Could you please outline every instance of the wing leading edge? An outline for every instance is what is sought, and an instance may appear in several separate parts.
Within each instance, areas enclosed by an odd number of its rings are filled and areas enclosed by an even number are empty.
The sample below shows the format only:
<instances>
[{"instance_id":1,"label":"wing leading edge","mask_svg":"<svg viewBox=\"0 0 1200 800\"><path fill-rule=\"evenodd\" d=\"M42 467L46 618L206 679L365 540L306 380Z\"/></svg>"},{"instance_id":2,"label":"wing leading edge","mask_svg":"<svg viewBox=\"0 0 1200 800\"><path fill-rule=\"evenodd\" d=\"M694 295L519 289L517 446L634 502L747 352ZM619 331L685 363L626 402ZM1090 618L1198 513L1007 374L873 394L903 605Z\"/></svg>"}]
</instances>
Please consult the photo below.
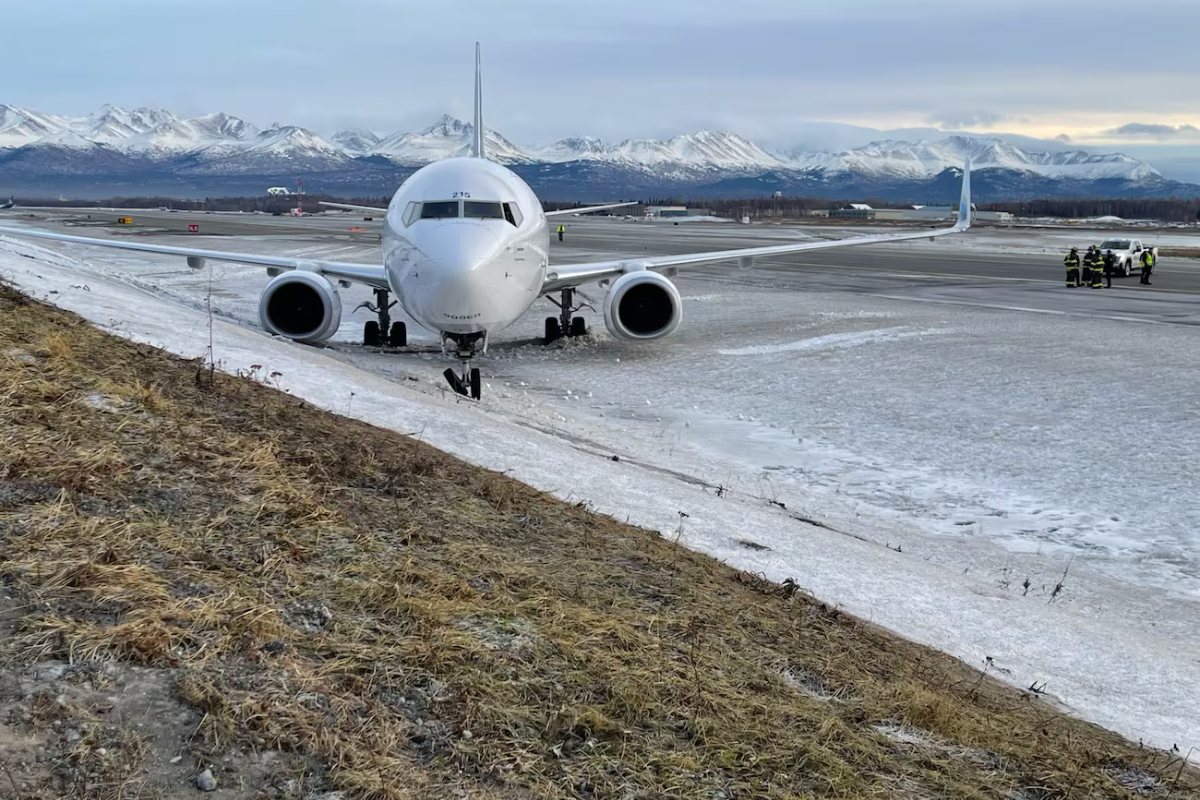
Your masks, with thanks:
<instances>
[{"instance_id":1,"label":"wing leading edge","mask_svg":"<svg viewBox=\"0 0 1200 800\"><path fill-rule=\"evenodd\" d=\"M207 260L246 264L282 270L303 270L317 272L332 278L356 282L379 288L388 288L383 266L377 265L336 262L281 256L271 256L159 245L137 242L127 242L62 234L46 231L0 227L0 234L94 246L183 257L188 258L188 265L198 269Z\"/></svg>"},{"instance_id":2,"label":"wing leading edge","mask_svg":"<svg viewBox=\"0 0 1200 800\"><path fill-rule=\"evenodd\" d=\"M319 205L347 210L384 214L387 212L387 208L374 207L323 201L319 201Z\"/></svg>"},{"instance_id":3,"label":"wing leading edge","mask_svg":"<svg viewBox=\"0 0 1200 800\"><path fill-rule=\"evenodd\" d=\"M576 208L564 209L544 212L544 216L548 218L587 213L614 208L629 206L639 204L635 201Z\"/></svg>"},{"instance_id":4,"label":"wing leading edge","mask_svg":"<svg viewBox=\"0 0 1200 800\"><path fill-rule=\"evenodd\" d=\"M747 267L754 258L774 256L839 247L931 238L964 232L971 224L970 162L968 158L964 168L958 216L953 227L908 233L872 235L846 239L687 254L552 266L548 272L543 292L554 291L634 271L692 267L737 260Z\"/></svg>"}]
</instances>

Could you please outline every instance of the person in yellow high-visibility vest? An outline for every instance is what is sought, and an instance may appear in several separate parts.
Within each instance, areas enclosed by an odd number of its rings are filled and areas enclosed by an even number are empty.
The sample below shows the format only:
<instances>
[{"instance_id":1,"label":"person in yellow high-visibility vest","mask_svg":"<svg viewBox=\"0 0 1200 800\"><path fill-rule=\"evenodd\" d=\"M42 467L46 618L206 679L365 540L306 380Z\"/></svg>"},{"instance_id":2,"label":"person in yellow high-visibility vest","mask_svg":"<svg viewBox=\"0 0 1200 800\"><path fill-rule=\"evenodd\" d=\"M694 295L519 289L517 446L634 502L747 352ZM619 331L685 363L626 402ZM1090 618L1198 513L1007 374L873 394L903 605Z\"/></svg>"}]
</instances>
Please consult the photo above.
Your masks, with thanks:
<instances>
[{"instance_id":1,"label":"person in yellow high-visibility vest","mask_svg":"<svg viewBox=\"0 0 1200 800\"><path fill-rule=\"evenodd\" d=\"M561 242L564 238L565 226L560 224L557 229L558 240Z\"/></svg>"},{"instance_id":2,"label":"person in yellow high-visibility vest","mask_svg":"<svg viewBox=\"0 0 1200 800\"><path fill-rule=\"evenodd\" d=\"M1155 265L1155 256L1153 250L1148 247L1142 252L1141 261L1142 267L1141 272L1140 283L1144 285L1150 285L1150 277Z\"/></svg>"}]
</instances>

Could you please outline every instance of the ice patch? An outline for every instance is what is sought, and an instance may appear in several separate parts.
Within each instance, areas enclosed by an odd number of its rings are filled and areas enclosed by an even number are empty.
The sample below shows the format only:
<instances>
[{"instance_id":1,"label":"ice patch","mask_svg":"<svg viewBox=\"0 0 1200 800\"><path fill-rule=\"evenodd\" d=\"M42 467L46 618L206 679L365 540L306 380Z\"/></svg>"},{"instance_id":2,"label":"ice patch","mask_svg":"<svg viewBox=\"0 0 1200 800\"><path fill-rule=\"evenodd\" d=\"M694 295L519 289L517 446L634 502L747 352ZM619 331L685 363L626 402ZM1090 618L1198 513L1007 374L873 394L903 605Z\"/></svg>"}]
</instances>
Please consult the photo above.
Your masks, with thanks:
<instances>
[{"instance_id":1,"label":"ice patch","mask_svg":"<svg viewBox=\"0 0 1200 800\"><path fill-rule=\"evenodd\" d=\"M857 347L861 345L952 333L947 329L929 329L913 330L905 326L856 332L829 334L793 342L775 345L757 345L744 348L717 350L718 354L729 356L745 356L762 355L787 352L841 349Z\"/></svg>"}]
</instances>

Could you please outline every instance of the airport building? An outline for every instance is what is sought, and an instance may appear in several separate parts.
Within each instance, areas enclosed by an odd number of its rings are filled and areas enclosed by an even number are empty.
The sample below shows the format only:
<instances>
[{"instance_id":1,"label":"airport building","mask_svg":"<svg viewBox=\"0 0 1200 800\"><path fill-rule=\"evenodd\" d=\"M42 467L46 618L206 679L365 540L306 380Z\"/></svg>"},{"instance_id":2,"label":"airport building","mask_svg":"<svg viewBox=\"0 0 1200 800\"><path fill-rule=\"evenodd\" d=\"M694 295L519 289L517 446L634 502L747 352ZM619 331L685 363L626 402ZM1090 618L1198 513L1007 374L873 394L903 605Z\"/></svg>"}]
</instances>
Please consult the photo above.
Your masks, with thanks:
<instances>
[{"instance_id":1,"label":"airport building","mask_svg":"<svg viewBox=\"0 0 1200 800\"><path fill-rule=\"evenodd\" d=\"M857 203L853 203L844 208L836 209L829 211L829 216L833 218L858 219L875 219L878 212L869 205Z\"/></svg>"},{"instance_id":2,"label":"airport building","mask_svg":"<svg viewBox=\"0 0 1200 800\"><path fill-rule=\"evenodd\" d=\"M646 216L669 217L682 217L690 215L687 206L647 206L644 212Z\"/></svg>"}]
</instances>

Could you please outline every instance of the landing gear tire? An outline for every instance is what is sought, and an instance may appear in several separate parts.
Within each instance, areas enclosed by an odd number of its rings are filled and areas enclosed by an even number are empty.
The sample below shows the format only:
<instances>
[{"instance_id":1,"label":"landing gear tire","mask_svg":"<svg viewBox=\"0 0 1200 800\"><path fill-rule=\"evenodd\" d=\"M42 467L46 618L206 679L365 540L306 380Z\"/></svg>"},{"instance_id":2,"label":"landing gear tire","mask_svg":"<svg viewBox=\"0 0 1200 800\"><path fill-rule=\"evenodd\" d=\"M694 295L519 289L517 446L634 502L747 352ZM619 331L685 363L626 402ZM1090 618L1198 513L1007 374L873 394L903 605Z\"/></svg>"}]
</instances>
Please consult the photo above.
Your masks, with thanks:
<instances>
[{"instance_id":1,"label":"landing gear tire","mask_svg":"<svg viewBox=\"0 0 1200 800\"><path fill-rule=\"evenodd\" d=\"M569 334L570 337L579 337L587 335L587 328L585 318L576 316L572 319Z\"/></svg>"},{"instance_id":2,"label":"landing gear tire","mask_svg":"<svg viewBox=\"0 0 1200 800\"><path fill-rule=\"evenodd\" d=\"M562 337L560 321L554 317L547 317L545 320L545 339L544 343L548 345Z\"/></svg>"},{"instance_id":3,"label":"landing gear tire","mask_svg":"<svg viewBox=\"0 0 1200 800\"><path fill-rule=\"evenodd\" d=\"M407 335L406 324L400 321L392 323L388 339L388 344L392 347L405 347L407 343Z\"/></svg>"},{"instance_id":4,"label":"landing gear tire","mask_svg":"<svg viewBox=\"0 0 1200 800\"><path fill-rule=\"evenodd\" d=\"M470 393L470 397L475 400L480 400L481 396L481 377L479 368L473 368L469 370Z\"/></svg>"},{"instance_id":5,"label":"landing gear tire","mask_svg":"<svg viewBox=\"0 0 1200 800\"><path fill-rule=\"evenodd\" d=\"M365 346L375 347L380 345L381 339L380 327L378 321L369 321L364 324L363 342Z\"/></svg>"}]
</instances>

